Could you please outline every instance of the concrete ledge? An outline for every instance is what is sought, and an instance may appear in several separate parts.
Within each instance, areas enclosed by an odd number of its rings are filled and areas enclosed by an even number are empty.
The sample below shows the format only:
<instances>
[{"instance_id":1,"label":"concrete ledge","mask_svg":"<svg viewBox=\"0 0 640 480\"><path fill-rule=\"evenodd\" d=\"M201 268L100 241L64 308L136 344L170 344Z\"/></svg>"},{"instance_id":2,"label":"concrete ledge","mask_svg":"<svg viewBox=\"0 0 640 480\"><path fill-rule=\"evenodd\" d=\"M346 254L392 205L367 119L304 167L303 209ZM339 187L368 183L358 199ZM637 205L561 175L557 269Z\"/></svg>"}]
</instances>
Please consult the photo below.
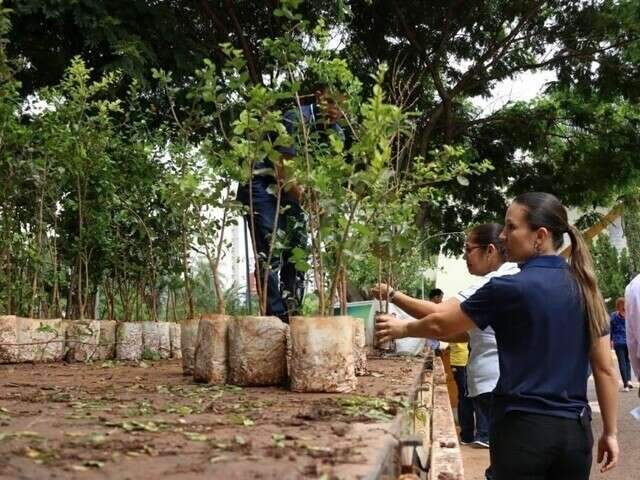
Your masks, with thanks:
<instances>
[{"instance_id":1,"label":"concrete ledge","mask_svg":"<svg viewBox=\"0 0 640 480\"><path fill-rule=\"evenodd\" d=\"M435 480L464 480L464 474L462 458L448 393L442 360L436 356L434 363L433 405L432 424L432 432L429 478Z\"/></svg>"},{"instance_id":2,"label":"concrete ledge","mask_svg":"<svg viewBox=\"0 0 640 480\"><path fill-rule=\"evenodd\" d=\"M448 393L444 365L441 358L437 357L430 351L427 355L423 368L411 387L409 408L397 415L393 422L371 445L375 459L365 475L356 477L369 480L426 478L430 480L464 480L462 458Z\"/></svg>"},{"instance_id":3,"label":"concrete ledge","mask_svg":"<svg viewBox=\"0 0 640 480\"><path fill-rule=\"evenodd\" d=\"M415 416L416 406L419 400L419 392L422 387L425 375L425 365L429 365L428 361L422 367L414 379L408 393L409 408L399 411L391 423L361 424L357 425L357 434L367 446L366 451L362 452L366 458L372 458L372 461L353 469L353 465L346 465L340 466L335 469L336 478L352 478L360 480L389 480L399 478L413 469L411 463L412 458L409 456L409 464L403 464L403 444L406 439L415 437Z\"/></svg>"}]
</instances>

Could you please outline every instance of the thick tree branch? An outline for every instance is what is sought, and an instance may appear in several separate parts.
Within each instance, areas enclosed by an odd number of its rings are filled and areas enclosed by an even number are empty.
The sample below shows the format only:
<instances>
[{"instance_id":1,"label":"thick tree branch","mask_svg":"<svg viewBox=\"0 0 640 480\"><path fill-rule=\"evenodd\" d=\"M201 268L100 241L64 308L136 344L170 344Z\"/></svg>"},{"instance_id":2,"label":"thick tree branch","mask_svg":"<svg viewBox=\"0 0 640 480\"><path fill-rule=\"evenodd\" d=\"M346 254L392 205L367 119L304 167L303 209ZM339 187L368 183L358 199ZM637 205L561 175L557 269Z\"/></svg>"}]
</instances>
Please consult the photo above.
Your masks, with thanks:
<instances>
[{"instance_id":1,"label":"thick tree branch","mask_svg":"<svg viewBox=\"0 0 640 480\"><path fill-rule=\"evenodd\" d=\"M227 12L232 21L243 51L251 79L254 84L258 84L262 83L254 53L254 50L250 44L239 22L235 10L233 0L225 0L225 4L227 8Z\"/></svg>"},{"instance_id":2,"label":"thick tree branch","mask_svg":"<svg viewBox=\"0 0 640 480\"><path fill-rule=\"evenodd\" d=\"M220 32L227 36L229 33L224 23L218 16L211 8L207 0L201 0L200 4L202 8L214 25L215 29Z\"/></svg>"},{"instance_id":3,"label":"thick tree branch","mask_svg":"<svg viewBox=\"0 0 640 480\"><path fill-rule=\"evenodd\" d=\"M452 97L460 93L477 74L480 71L485 71L487 67L485 64L490 58L489 66L494 64L498 59L503 57L506 50L525 27L537 14L545 1L534 2L529 12L522 16L517 24L503 40L495 42L465 73L454 87L451 92Z\"/></svg>"},{"instance_id":4,"label":"thick tree branch","mask_svg":"<svg viewBox=\"0 0 640 480\"><path fill-rule=\"evenodd\" d=\"M405 17L397 1L393 1L393 7L407 38L412 46L416 49L419 58L424 58L425 49L423 45L422 46L417 37L417 33L413 27L407 22Z\"/></svg>"}]
</instances>

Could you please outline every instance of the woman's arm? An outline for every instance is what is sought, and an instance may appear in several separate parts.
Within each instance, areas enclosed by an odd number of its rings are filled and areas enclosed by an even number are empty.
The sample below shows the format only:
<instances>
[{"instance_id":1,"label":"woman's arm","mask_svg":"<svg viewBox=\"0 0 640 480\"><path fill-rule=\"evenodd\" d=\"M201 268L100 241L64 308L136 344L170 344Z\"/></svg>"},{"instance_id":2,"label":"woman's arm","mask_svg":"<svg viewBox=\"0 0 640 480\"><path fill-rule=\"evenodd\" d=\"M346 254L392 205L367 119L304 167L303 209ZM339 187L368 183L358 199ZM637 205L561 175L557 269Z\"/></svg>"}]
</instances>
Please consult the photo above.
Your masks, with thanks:
<instances>
[{"instance_id":1,"label":"woman's arm","mask_svg":"<svg viewBox=\"0 0 640 480\"><path fill-rule=\"evenodd\" d=\"M448 310L460 303L456 298L451 298L444 302L437 304L433 302L417 299L403 293L399 291L390 289L388 285L381 283L372 288L372 295L378 299L386 300L389 291L393 291L392 303L400 308L414 318L421 318L434 313Z\"/></svg>"},{"instance_id":2,"label":"woman's arm","mask_svg":"<svg viewBox=\"0 0 640 480\"><path fill-rule=\"evenodd\" d=\"M601 412L603 427L603 432L598 442L598 463L602 463L601 473L614 468L618 460L619 452L617 437L618 389L617 373L612 362L610 347L610 339L608 335L598 339L592 346L590 354L590 361L595 383L597 397Z\"/></svg>"},{"instance_id":3,"label":"woman's arm","mask_svg":"<svg viewBox=\"0 0 640 480\"><path fill-rule=\"evenodd\" d=\"M463 334L475 326L474 322L462 311L458 302L458 304L444 311L432 314L420 319L407 322L390 315L381 315L376 318L376 336L381 342L398 338L409 337L422 337L439 339L443 340L453 338Z\"/></svg>"}]
</instances>

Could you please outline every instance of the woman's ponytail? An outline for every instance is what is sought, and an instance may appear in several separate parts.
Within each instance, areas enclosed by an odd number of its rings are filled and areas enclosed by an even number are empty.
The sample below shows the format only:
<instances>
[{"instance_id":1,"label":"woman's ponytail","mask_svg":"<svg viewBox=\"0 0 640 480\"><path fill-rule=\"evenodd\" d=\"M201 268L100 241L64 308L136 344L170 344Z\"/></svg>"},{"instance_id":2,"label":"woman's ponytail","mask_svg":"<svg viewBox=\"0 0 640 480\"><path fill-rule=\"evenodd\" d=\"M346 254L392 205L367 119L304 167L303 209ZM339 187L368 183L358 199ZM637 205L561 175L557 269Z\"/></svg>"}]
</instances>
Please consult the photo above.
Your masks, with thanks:
<instances>
[{"instance_id":1,"label":"woman's ponytail","mask_svg":"<svg viewBox=\"0 0 640 480\"><path fill-rule=\"evenodd\" d=\"M552 235L554 248L558 250L563 246L564 238L564 233L568 233L572 246L572 251L569 261L571 270L580 286L585 308L590 337L593 343L608 331L608 316L603 298L598 286L590 252L579 230L569 224L566 210L557 197L549 193L537 192L530 192L518 196L514 201L527 209L527 222L532 229L543 227L548 229Z\"/></svg>"},{"instance_id":2,"label":"woman's ponytail","mask_svg":"<svg viewBox=\"0 0 640 480\"><path fill-rule=\"evenodd\" d=\"M585 241L580 231L572 225L568 225L568 234L570 238L572 247L569 264L581 288L584 300L586 313L591 340L594 342L608 332L608 316L602 294L599 288L593 265L592 258Z\"/></svg>"}]
</instances>

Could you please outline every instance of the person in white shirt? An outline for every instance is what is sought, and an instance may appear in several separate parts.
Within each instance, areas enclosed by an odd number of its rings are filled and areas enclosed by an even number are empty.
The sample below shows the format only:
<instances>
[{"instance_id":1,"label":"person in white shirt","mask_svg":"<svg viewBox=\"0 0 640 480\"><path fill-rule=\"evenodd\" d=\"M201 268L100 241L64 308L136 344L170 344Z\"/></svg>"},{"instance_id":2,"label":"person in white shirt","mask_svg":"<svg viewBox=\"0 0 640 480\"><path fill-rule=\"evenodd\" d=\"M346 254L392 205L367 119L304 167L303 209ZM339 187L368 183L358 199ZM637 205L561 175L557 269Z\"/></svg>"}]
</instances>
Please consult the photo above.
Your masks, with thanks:
<instances>
[{"instance_id":1,"label":"person in white shirt","mask_svg":"<svg viewBox=\"0 0 640 480\"><path fill-rule=\"evenodd\" d=\"M637 380L640 380L640 275L637 275L629 284L625 290L626 338L630 362Z\"/></svg>"},{"instance_id":2,"label":"person in white shirt","mask_svg":"<svg viewBox=\"0 0 640 480\"><path fill-rule=\"evenodd\" d=\"M376 298L384 298L388 295L392 302L415 318L420 318L458 305L471 296L493 277L519 273L516 263L505 262L505 248L500 236L503 226L496 223L478 225L468 232L464 248L464 256L469 272L474 275L483 276L478 282L442 303L438 304L413 298L401 292L390 289L386 284L380 284L373 288L373 293ZM494 331L489 327L483 331L476 327L468 332L445 340L456 342L469 342L470 354L467 370L467 395L472 399L476 416L476 427L475 444L485 448L489 447L489 428L491 421L491 408L492 394L499 377L498 351ZM486 470L486 478L490 480L492 476L491 466Z\"/></svg>"},{"instance_id":3,"label":"person in white shirt","mask_svg":"<svg viewBox=\"0 0 640 480\"><path fill-rule=\"evenodd\" d=\"M491 409L492 393L497 383L499 376L499 360L495 334L491 327L487 327L484 331L476 327L468 332L470 352L470 357L467 369L467 386L468 396L472 399L477 419L476 445L489 447L489 427L491 420ZM515 263L505 262L506 253L504 244L499 237L503 227L498 224L485 224L477 227L472 230L465 245L465 258L469 272L484 277L472 286L458 293L455 298L460 303L464 302L493 277L516 274L520 271Z\"/></svg>"}]
</instances>

